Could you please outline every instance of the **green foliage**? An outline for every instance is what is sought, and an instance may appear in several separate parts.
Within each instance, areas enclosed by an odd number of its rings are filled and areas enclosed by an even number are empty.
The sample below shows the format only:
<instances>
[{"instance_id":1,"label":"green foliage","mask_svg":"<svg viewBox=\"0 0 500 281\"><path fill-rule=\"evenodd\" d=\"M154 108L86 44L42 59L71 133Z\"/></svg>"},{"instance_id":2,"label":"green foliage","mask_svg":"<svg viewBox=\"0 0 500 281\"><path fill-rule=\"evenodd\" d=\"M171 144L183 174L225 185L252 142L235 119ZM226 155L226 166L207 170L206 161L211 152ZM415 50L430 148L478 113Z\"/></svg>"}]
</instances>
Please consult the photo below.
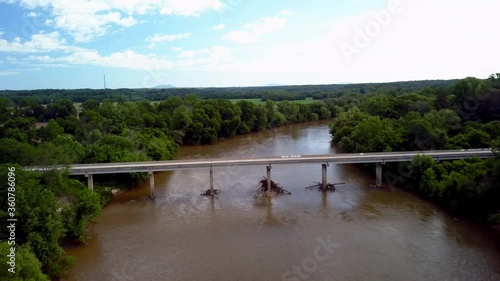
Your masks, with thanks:
<instances>
[{"instance_id":1,"label":"green foliage","mask_svg":"<svg viewBox=\"0 0 500 281\"><path fill-rule=\"evenodd\" d=\"M173 160L178 151L179 147L172 138L164 134L161 130L157 129L146 129L138 133L138 148L145 151L146 155L153 160Z\"/></svg>"},{"instance_id":2,"label":"green foliage","mask_svg":"<svg viewBox=\"0 0 500 281\"><path fill-rule=\"evenodd\" d=\"M49 120L48 125L39 129L39 134L42 140L45 141L51 141L57 137L58 136L63 134L64 132L64 128L59 125L55 120Z\"/></svg>"},{"instance_id":3,"label":"green foliage","mask_svg":"<svg viewBox=\"0 0 500 281\"><path fill-rule=\"evenodd\" d=\"M6 97L1 97L0 95L0 124L2 124L6 122L11 116L10 100Z\"/></svg>"},{"instance_id":4,"label":"green foliage","mask_svg":"<svg viewBox=\"0 0 500 281\"><path fill-rule=\"evenodd\" d=\"M3 138L5 139L0 139L0 163L17 163L21 165L31 165L36 164L35 159L36 159L37 151L36 147L24 142L19 142L18 140L7 138Z\"/></svg>"},{"instance_id":5,"label":"green foliage","mask_svg":"<svg viewBox=\"0 0 500 281\"><path fill-rule=\"evenodd\" d=\"M66 228L65 237L69 239L77 239L81 241L86 241L88 237L85 232L86 229L89 224L95 221L100 214L101 206L101 200L99 194L91 192L83 186L79 189L73 190L63 199L65 200L64 207L61 212L62 219Z\"/></svg>"},{"instance_id":6,"label":"green foliage","mask_svg":"<svg viewBox=\"0 0 500 281\"><path fill-rule=\"evenodd\" d=\"M10 267L7 262L0 263L0 279L6 281L23 281L27 280L40 281L49 281L49 279L46 275L42 273L41 266L40 262L27 245L19 247L18 245L15 249L16 260L15 261L15 274L8 271ZM1 241L0 244L0 255L5 258L10 252L10 248L13 247L6 242Z\"/></svg>"},{"instance_id":7,"label":"green foliage","mask_svg":"<svg viewBox=\"0 0 500 281\"><path fill-rule=\"evenodd\" d=\"M19 166L15 165L16 188L15 186L17 223L23 227L16 228L16 246L26 250L23 253L30 262L26 269L34 280L45 280L35 272L41 262L41 268L44 273L52 277L59 277L64 276L74 263L73 258L66 255L60 245L63 240L72 240L77 239L83 242L87 237L85 231L88 225L96 220L100 213L103 200L99 193L92 193L79 180L69 179L69 172L47 171L41 175L34 172L22 170ZM9 166L1 166L0 182L0 198L5 202L8 190L6 185ZM5 220L7 213L3 209L0 213L0 219ZM29 253L33 253L35 258L31 257Z\"/></svg>"},{"instance_id":8,"label":"green foliage","mask_svg":"<svg viewBox=\"0 0 500 281\"><path fill-rule=\"evenodd\" d=\"M338 144L341 149L348 151L355 151L356 147L352 139L352 133L357 125L362 121L368 117L368 114L362 113L360 109L356 107L354 107L345 112L340 113L333 121L330 126L330 132L333 137L333 141Z\"/></svg>"},{"instance_id":9,"label":"green foliage","mask_svg":"<svg viewBox=\"0 0 500 281\"><path fill-rule=\"evenodd\" d=\"M351 141L355 143L355 152L389 151L393 151L398 149L403 141L402 133L394 127L394 124L388 119L381 120L379 116L370 116L359 122L353 131L351 137Z\"/></svg>"},{"instance_id":10,"label":"green foliage","mask_svg":"<svg viewBox=\"0 0 500 281\"><path fill-rule=\"evenodd\" d=\"M58 273L65 273L68 269L65 264L61 264L60 261L66 261L70 257L65 257L64 252L59 243L65 232L65 228L59 211L60 205L54 193L40 184L39 174L33 172L23 171L18 165L16 168L16 208L18 224L23 226L16 230L16 245L28 245L43 266L43 271L50 276L62 276ZM2 201L6 200L7 166L1 166L1 179L0 188ZM2 213L0 219L4 220L6 214Z\"/></svg>"},{"instance_id":11,"label":"green foliage","mask_svg":"<svg viewBox=\"0 0 500 281\"><path fill-rule=\"evenodd\" d=\"M333 141L344 151L353 152L364 152L479 148L492 147L497 153L500 146L500 102L498 88L492 87L500 84L498 76L485 80L471 78L463 79L450 87L426 88L416 93L410 93L402 95L379 93L373 95L369 94L362 97L355 96L330 103L340 108L335 119L331 124L330 129ZM408 172L404 186L409 189L439 202L452 210L481 220L498 221L500 217L500 206L497 199L500 195L500 155L493 159L467 159L450 162L436 163L429 157L417 157L408 165L403 164Z\"/></svg>"},{"instance_id":12,"label":"green foliage","mask_svg":"<svg viewBox=\"0 0 500 281\"><path fill-rule=\"evenodd\" d=\"M15 139L21 142L31 143L34 138L36 134L35 123L35 119L31 117L17 117L13 119L10 119L3 124L4 138L10 138Z\"/></svg>"},{"instance_id":13,"label":"green foliage","mask_svg":"<svg viewBox=\"0 0 500 281\"><path fill-rule=\"evenodd\" d=\"M52 144L61 149L64 154L68 156L68 163L80 163L85 155L85 149L83 145L74 139L75 138L68 134L60 134L52 140ZM58 163L61 164L62 162Z\"/></svg>"}]
</instances>

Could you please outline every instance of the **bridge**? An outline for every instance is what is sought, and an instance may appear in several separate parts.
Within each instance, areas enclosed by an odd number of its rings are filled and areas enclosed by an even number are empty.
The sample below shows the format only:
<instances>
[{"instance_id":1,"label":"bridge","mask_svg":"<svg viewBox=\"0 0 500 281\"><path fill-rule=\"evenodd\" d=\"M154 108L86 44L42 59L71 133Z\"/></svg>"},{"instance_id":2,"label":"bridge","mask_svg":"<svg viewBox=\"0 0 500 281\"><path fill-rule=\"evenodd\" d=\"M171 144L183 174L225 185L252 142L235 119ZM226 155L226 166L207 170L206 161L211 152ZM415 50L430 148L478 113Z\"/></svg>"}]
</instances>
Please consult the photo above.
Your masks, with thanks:
<instances>
[{"instance_id":1,"label":"bridge","mask_svg":"<svg viewBox=\"0 0 500 281\"><path fill-rule=\"evenodd\" d=\"M55 169L68 169L71 175L86 175L89 189L93 190L93 174L109 174L122 173L145 172L149 173L150 197L154 198L154 172L196 169L209 169L210 179L210 190L213 195L213 167L219 167L253 165L266 165L268 187L271 183L271 165L298 164L312 164L317 163L322 165L322 184L324 188L327 183L327 168L329 164L341 164L372 163L376 163L376 186L382 186L382 165L391 162L403 162L410 161L415 157L421 155L429 156L438 161L445 160L454 160L472 157L486 158L495 156L491 148L482 148L479 149L443 150L424 151L396 152L356 153L321 155L294 155L274 156L250 159L208 159L136 162L83 164L44 166L36 166L26 167L27 170L41 171Z\"/></svg>"}]
</instances>

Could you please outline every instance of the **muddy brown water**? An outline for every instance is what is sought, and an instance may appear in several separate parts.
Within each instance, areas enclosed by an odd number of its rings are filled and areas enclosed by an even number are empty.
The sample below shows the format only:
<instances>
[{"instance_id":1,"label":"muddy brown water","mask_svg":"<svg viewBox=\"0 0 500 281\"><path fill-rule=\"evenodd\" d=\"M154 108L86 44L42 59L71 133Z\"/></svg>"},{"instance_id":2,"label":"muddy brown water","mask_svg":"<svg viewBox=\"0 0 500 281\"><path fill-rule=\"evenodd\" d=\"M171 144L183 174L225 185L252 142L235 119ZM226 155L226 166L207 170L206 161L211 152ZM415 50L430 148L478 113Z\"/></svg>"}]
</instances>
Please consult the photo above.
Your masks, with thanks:
<instances>
[{"instance_id":1,"label":"muddy brown water","mask_svg":"<svg viewBox=\"0 0 500 281\"><path fill-rule=\"evenodd\" d=\"M276 165L272 167L272 178L293 194L273 197L271 206L257 205L253 197L259 180L265 175L265 166L214 168L216 188L223 190L215 201L199 195L208 188L209 170L195 170L158 173L155 178L157 199L149 200L147 183L118 196L104 210L97 224L90 229L92 239L85 245L68 249L68 253L76 258L76 265L66 280L115 281L130 280L243 280L381 280L500 280L500 234L492 228L461 219L457 222L452 215L435 205L403 190L388 187L378 188L371 187L375 180L371 174L351 165L329 165L328 174L329 182L344 182L335 193L324 193L303 188L321 179L321 165ZM287 126L259 133L242 136L210 146L182 147L178 159L213 158L248 158L262 156L301 155L336 153L336 149L331 146L327 122L322 121Z\"/></svg>"}]
</instances>

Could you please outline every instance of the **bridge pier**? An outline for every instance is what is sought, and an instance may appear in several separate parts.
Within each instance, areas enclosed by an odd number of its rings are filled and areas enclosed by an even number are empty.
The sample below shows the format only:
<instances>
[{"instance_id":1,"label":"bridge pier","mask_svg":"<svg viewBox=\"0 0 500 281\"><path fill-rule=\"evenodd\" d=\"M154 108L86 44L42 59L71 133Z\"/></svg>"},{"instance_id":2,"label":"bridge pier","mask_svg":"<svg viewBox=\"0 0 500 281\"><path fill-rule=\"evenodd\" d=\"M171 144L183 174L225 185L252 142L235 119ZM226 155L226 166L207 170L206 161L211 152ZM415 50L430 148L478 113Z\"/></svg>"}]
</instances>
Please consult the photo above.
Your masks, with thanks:
<instances>
[{"instance_id":1,"label":"bridge pier","mask_svg":"<svg viewBox=\"0 0 500 281\"><path fill-rule=\"evenodd\" d=\"M382 167L383 163L376 163L376 186L378 187L382 187L382 171L383 171Z\"/></svg>"},{"instance_id":2,"label":"bridge pier","mask_svg":"<svg viewBox=\"0 0 500 281\"><path fill-rule=\"evenodd\" d=\"M270 191L271 191L271 165L270 165L266 167L267 173L267 190Z\"/></svg>"},{"instance_id":3,"label":"bridge pier","mask_svg":"<svg viewBox=\"0 0 500 281\"><path fill-rule=\"evenodd\" d=\"M212 166L211 165L209 173L210 175L210 195L213 196L215 195L214 191L214 187L213 172Z\"/></svg>"},{"instance_id":4,"label":"bridge pier","mask_svg":"<svg viewBox=\"0 0 500 281\"><path fill-rule=\"evenodd\" d=\"M150 197L151 199L155 198L155 194L154 187L155 183L154 182L154 172L150 171L149 174L150 193Z\"/></svg>"},{"instance_id":5,"label":"bridge pier","mask_svg":"<svg viewBox=\"0 0 500 281\"><path fill-rule=\"evenodd\" d=\"M88 187L89 190L93 192L94 191L93 180L93 175L91 174L86 174L85 176L87 177Z\"/></svg>"},{"instance_id":6,"label":"bridge pier","mask_svg":"<svg viewBox=\"0 0 500 281\"><path fill-rule=\"evenodd\" d=\"M327 184L327 168L328 164L322 164L322 189L325 190L326 190L327 186L328 182Z\"/></svg>"}]
</instances>

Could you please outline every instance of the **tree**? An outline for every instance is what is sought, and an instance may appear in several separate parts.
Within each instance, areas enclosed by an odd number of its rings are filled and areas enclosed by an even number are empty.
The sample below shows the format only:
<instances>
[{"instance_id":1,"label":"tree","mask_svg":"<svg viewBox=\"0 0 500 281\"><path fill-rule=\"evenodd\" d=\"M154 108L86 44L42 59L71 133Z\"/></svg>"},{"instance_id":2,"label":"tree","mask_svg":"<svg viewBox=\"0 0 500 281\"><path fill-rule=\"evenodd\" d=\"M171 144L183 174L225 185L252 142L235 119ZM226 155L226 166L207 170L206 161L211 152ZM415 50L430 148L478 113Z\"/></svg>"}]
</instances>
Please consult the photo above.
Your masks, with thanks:
<instances>
[{"instance_id":1,"label":"tree","mask_svg":"<svg viewBox=\"0 0 500 281\"><path fill-rule=\"evenodd\" d=\"M173 160L178 151L179 147L172 138L164 134L161 130L155 129L146 129L138 133L139 149L144 150L147 156L154 160Z\"/></svg>"},{"instance_id":2,"label":"tree","mask_svg":"<svg viewBox=\"0 0 500 281\"><path fill-rule=\"evenodd\" d=\"M398 150L403 140L402 137L402 133L394 128L392 121L388 119L381 120L379 116L370 116L358 123L355 127L352 133L352 141L356 143L355 152L377 152Z\"/></svg>"},{"instance_id":3,"label":"tree","mask_svg":"<svg viewBox=\"0 0 500 281\"><path fill-rule=\"evenodd\" d=\"M64 128L59 125L55 120L50 120L47 126L39 128L39 132L40 136L43 141L51 141L57 137L58 136L63 134L64 132Z\"/></svg>"},{"instance_id":4,"label":"tree","mask_svg":"<svg viewBox=\"0 0 500 281\"><path fill-rule=\"evenodd\" d=\"M443 88L440 88L437 90L436 99L434 103L434 106L436 110L445 109L450 108L450 104L447 91Z\"/></svg>"},{"instance_id":5,"label":"tree","mask_svg":"<svg viewBox=\"0 0 500 281\"><path fill-rule=\"evenodd\" d=\"M71 115L76 115L76 109L71 101L70 101L66 99L55 100L52 104L47 105L46 114L47 119L65 118Z\"/></svg>"},{"instance_id":6,"label":"tree","mask_svg":"<svg viewBox=\"0 0 500 281\"><path fill-rule=\"evenodd\" d=\"M4 123L11 118L11 108L9 107L10 101L8 98L0 96L0 124L2 124Z\"/></svg>"},{"instance_id":7,"label":"tree","mask_svg":"<svg viewBox=\"0 0 500 281\"><path fill-rule=\"evenodd\" d=\"M352 132L357 124L361 121L367 118L369 116L366 114L361 112L359 108L355 107L345 112L340 113L333 121L330 125L330 133L334 142L339 143L344 139L344 143L350 143L346 138L350 138ZM350 145L343 145L347 152L352 152L354 148ZM351 149L346 149L349 147Z\"/></svg>"},{"instance_id":8,"label":"tree","mask_svg":"<svg viewBox=\"0 0 500 281\"><path fill-rule=\"evenodd\" d=\"M37 152L36 148L29 144L24 142L20 142L14 139L9 138L0 139L0 163L17 163L21 165L25 166L36 164Z\"/></svg>"},{"instance_id":9,"label":"tree","mask_svg":"<svg viewBox=\"0 0 500 281\"><path fill-rule=\"evenodd\" d=\"M40 177L37 173L29 171L23 171L19 166L15 165L16 183L16 208L18 224L24 226L16 230L16 246L28 245L43 266L43 272L51 276L59 277L65 274L73 262L73 259L65 254L59 243L65 231L60 212L57 210L60 206L56 197L53 192L39 184L40 182ZM7 193L7 178L9 166L1 166L0 182L0 197L6 201ZM0 212L0 219L6 219L6 212Z\"/></svg>"},{"instance_id":10,"label":"tree","mask_svg":"<svg viewBox=\"0 0 500 281\"><path fill-rule=\"evenodd\" d=\"M35 123L35 119L31 117L17 117L13 119L10 119L6 122L5 122L3 127L5 131L5 135L4 137L8 138L12 138L22 142L31 142L34 138L36 134Z\"/></svg>"},{"instance_id":11,"label":"tree","mask_svg":"<svg viewBox=\"0 0 500 281\"><path fill-rule=\"evenodd\" d=\"M93 99L89 99L87 100L81 104L81 108L84 110L98 110L100 105L101 104L97 101Z\"/></svg>"},{"instance_id":12,"label":"tree","mask_svg":"<svg viewBox=\"0 0 500 281\"><path fill-rule=\"evenodd\" d=\"M16 247L16 258L15 275L9 272L10 265L6 262L0 263L0 279L6 281L22 281L26 280L41 281L49 281L49 279L46 275L42 273L41 266L40 262L27 245L23 245L25 246ZM13 247L6 242L2 241L0 244L0 253L3 258L9 254L10 254L10 248Z\"/></svg>"},{"instance_id":13,"label":"tree","mask_svg":"<svg viewBox=\"0 0 500 281\"><path fill-rule=\"evenodd\" d=\"M83 145L74 139L71 135L67 134L60 134L51 142L62 150L64 154L68 156L69 163L81 163L85 155L85 149Z\"/></svg>"},{"instance_id":14,"label":"tree","mask_svg":"<svg viewBox=\"0 0 500 281\"><path fill-rule=\"evenodd\" d=\"M255 118L254 126L252 130L252 131L257 132L261 131L269 127L268 111L264 105L257 105L255 108L254 114Z\"/></svg>"},{"instance_id":15,"label":"tree","mask_svg":"<svg viewBox=\"0 0 500 281\"><path fill-rule=\"evenodd\" d=\"M255 104L249 101L244 100L240 100L235 104L240 108L241 114L241 122L237 129L238 134L243 134L248 133L254 130L255 126L255 123L257 119L256 111L256 107ZM266 119L266 125L267 123L267 117Z\"/></svg>"}]
</instances>

